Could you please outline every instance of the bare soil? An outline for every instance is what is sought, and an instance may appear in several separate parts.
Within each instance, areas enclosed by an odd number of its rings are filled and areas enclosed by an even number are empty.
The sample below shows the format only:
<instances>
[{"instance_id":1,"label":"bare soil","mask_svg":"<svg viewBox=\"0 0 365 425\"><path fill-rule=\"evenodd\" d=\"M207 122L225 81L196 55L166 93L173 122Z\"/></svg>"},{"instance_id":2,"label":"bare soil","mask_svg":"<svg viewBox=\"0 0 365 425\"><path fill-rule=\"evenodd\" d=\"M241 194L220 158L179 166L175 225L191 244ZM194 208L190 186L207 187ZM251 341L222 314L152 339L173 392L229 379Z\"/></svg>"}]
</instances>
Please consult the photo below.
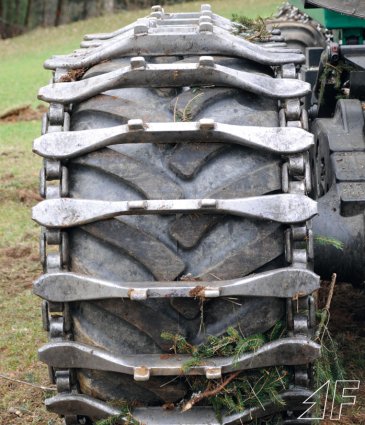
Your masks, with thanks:
<instances>
[{"instance_id":1,"label":"bare soil","mask_svg":"<svg viewBox=\"0 0 365 425\"><path fill-rule=\"evenodd\" d=\"M39 121L42 117L43 113L47 112L47 109L44 105L40 105L33 109L30 105L22 105L17 107L10 109L4 112L0 116L0 123L12 123L22 121L32 121L37 120Z\"/></svg>"}]
</instances>

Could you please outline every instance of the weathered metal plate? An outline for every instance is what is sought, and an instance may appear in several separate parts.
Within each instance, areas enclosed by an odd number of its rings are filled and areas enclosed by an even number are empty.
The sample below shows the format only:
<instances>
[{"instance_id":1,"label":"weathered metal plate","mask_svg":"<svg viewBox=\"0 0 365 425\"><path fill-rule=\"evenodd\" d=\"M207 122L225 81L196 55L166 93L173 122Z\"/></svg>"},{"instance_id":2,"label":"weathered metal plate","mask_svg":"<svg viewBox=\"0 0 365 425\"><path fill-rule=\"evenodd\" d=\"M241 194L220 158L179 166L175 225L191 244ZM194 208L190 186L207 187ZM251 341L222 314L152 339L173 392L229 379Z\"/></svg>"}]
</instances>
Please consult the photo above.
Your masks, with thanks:
<instances>
[{"instance_id":1,"label":"weathered metal plate","mask_svg":"<svg viewBox=\"0 0 365 425\"><path fill-rule=\"evenodd\" d=\"M304 222L317 214L317 203L305 195L293 194L279 194L256 197L229 199L199 199L165 200L125 201L116 202L67 198L49 199L41 202L32 209L32 217L35 221L44 226L66 228L115 217L121 215L165 214L188 213L196 211L204 213L220 213L290 224Z\"/></svg>"},{"instance_id":2,"label":"weathered metal plate","mask_svg":"<svg viewBox=\"0 0 365 425\"><path fill-rule=\"evenodd\" d=\"M310 391L299 388L294 388L280 394L278 397L284 403L266 403L261 407L257 407L246 409L238 414L228 415L224 415L219 422L212 408L206 407L195 407L187 412L182 412L177 408L172 410L168 410L157 407L141 408L137 408L133 410L133 417L137 420L146 425L238 425L251 420L289 409L297 410L295 409L302 407L303 401L312 395ZM60 394L45 400L47 409L60 415L76 415L87 416L97 420L119 415L120 411L106 403L98 400L86 395L76 394Z\"/></svg>"},{"instance_id":3,"label":"weathered metal plate","mask_svg":"<svg viewBox=\"0 0 365 425\"><path fill-rule=\"evenodd\" d=\"M68 302L86 300L114 298L130 298L134 300L143 300L149 298L203 297L208 298L230 296L248 296L289 298L308 295L319 288L320 277L309 270L292 268L288 267L258 274L235 280L202 282L191 281L151 282L111 282L103 280L66 272L46 274L34 282L34 293L39 296L49 301L56 302Z\"/></svg>"},{"instance_id":4,"label":"weathered metal plate","mask_svg":"<svg viewBox=\"0 0 365 425\"><path fill-rule=\"evenodd\" d=\"M241 126L216 123L212 120L205 119L198 122L145 123L141 120L131 120L125 125L102 129L67 132L57 132L47 133L34 140L33 151L38 154L47 158L62 159L70 158L94 151L110 145L129 143L186 143L187 140L202 143L233 143L279 154L290 154L307 151L314 143L314 137L308 132L300 128L280 127L274 128Z\"/></svg>"},{"instance_id":5,"label":"weathered metal plate","mask_svg":"<svg viewBox=\"0 0 365 425\"><path fill-rule=\"evenodd\" d=\"M180 87L206 85L234 87L271 98L283 99L288 98L296 98L304 96L312 90L310 84L300 80L283 78L277 79L270 77L237 70L216 64L212 57L202 56L198 63L151 64L147 65L143 57L135 57L131 59L131 65L106 74L89 78L82 81L54 83L40 89L38 97L42 101L66 104L82 101L111 89L133 87ZM272 53L277 57L277 53Z\"/></svg>"},{"instance_id":6,"label":"weathered metal plate","mask_svg":"<svg viewBox=\"0 0 365 425\"><path fill-rule=\"evenodd\" d=\"M58 368L94 369L134 375L135 380L148 380L152 375L159 376L188 375L204 375L209 379L212 369L220 371L218 375L240 370L247 370L264 367L286 365L298 365L311 363L320 356L320 346L307 337L298 337L296 338L283 338L266 344L254 352L247 353L237 357L217 357L204 360L204 364L191 367L188 371L184 371L184 364L192 358L187 355L171 355L167 360L161 359L161 354L122 355L118 356L96 347L69 341L50 342L38 350L39 359L49 365Z\"/></svg>"},{"instance_id":7,"label":"weathered metal plate","mask_svg":"<svg viewBox=\"0 0 365 425\"><path fill-rule=\"evenodd\" d=\"M44 65L46 69L67 68L75 69L82 68L88 68L104 60L109 60L116 57L130 57L146 53L148 56L185 55L192 55L197 56L206 54L231 56L249 59L259 63L270 65L281 65L287 63L304 63L305 57L301 54L284 52L280 53L272 52L219 28L215 26L213 32L205 31L201 32L197 29L189 31L183 30L177 33L159 33L157 28L150 29L146 26L147 33L128 35L128 33L123 34L121 38L117 37L114 41L110 41L107 46L101 46L90 49L85 49L81 52L66 56L57 56L47 60Z\"/></svg>"}]
</instances>

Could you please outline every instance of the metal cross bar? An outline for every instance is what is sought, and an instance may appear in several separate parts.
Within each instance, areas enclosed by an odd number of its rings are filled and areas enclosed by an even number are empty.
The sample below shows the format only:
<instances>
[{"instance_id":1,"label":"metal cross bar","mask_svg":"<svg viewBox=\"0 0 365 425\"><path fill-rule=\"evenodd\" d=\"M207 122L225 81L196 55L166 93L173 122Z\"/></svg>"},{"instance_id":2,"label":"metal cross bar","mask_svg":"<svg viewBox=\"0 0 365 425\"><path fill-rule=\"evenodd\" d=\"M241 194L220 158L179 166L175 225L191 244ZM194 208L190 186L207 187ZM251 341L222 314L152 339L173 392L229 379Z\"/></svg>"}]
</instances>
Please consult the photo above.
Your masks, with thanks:
<instances>
[{"instance_id":1,"label":"metal cross bar","mask_svg":"<svg viewBox=\"0 0 365 425\"><path fill-rule=\"evenodd\" d=\"M112 145L130 143L185 143L189 142L216 143L234 143L253 148L284 155L308 151L314 145L314 136L303 129L286 127L271 128L267 127L241 126L216 123L210 119L203 119L198 122L145 123L141 120L129 120L127 125L122 125L108 128L66 132L57 132L47 133L34 140L33 147L34 152L44 157L56 159L66 159L78 156Z\"/></svg>"},{"instance_id":2,"label":"metal cross bar","mask_svg":"<svg viewBox=\"0 0 365 425\"><path fill-rule=\"evenodd\" d=\"M133 375L135 380L140 381L149 380L150 376L197 375L205 375L207 379L218 379L223 374L240 370L247 370L264 367L286 365L298 365L311 363L320 356L320 346L307 337L297 337L295 338L283 338L267 343L255 351L243 354L239 356L207 358L203 360L201 365L192 366L189 370L185 371L184 366L192 357L188 355L170 355L167 360L162 360L160 354L115 355L102 349L84 344L68 341L50 342L38 350L39 359L49 365L58 368L79 368L100 370Z\"/></svg>"},{"instance_id":3,"label":"metal cross bar","mask_svg":"<svg viewBox=\"0 0 365 425\"><path fill-rule=\"evenodd\" d=\"M232 22L228 19L216 14L212 13L211 8L209 7L203 7L208 5L202 5L202 8L200 12L184 13L165 13L162 8L158 10L153 10L151 14L145 17L144 19L153 18L161 22L181 20L183 21L192 20L199 20L199 18L207 16L211 18L214 24L226 27L232 27ZM91 40L98 39L103 40L112 38L124 33L135 25L135 23L109 33L88 34L84 36L84 40Z\"/></svg>"},{"instance_id":4,"label":"metal cross bar","mask_svg":"<svg viewBox=\"0 0 365 425\"><path fill-rule=\"evenodd\" d=\"M236 414L224 414L219 422L212 408L206 407L195 407L189 411L183 412L177 408L173 410L167 410L159 407L137 408L133 409L132 415L139 422L147 425L237 425L278 412L288 410L298 410L303 407L303 402L311 395L311 391L300 388L294 388L278 394L278 403L267 402L260 406L246 409ZM101 401L87 395L77 394L59 394L51 398L46 399L45 403L48 410L60 415L75 415L88 416L98 420L120 415L120 410L111 406L105 402Z\"/></svg>"},{"instance_id":5,"label":"metal cross bar","mask_svg":"<svg viewBox=\"0 0 365 425\"><path fill-rule=\"evenodd\" d=\"M112 282L67 272L54 273L42 275L39 279L34 282L34 293L44 299L54 302L66 302L115 298L129 298L133 300L143 300L150 298L202 297L207 298L231 296L245 296L291 298L310 294L319 288L320 277L308 269L297 269L288 267L233 280L201 282L193 281L149 282Z\"/></svg>"},{"instance_id":6,"label":"metal cross bar","mask_svg":"<svg viewBox=\"0 0 365 425\"><path fill-rule=\"evenodd\" d=\"M286 98L301 97L310 92L311 88L310 84L299 80L283 78L279 79L238 70L215 64L213 58L202 56L198 63L147 64L142 57L131 58L131 65L99 76L91 77L82 81L57 83L51 84L40 89L38 98L45 101L66 104L82 101L108 90L119 88L136 87L182 87L196 85L205 86L209 85L235 87L272 98Z\"/></svg>"},{"instance_id":7,"label":"metal cross bar","mask_svg":"<svg viewBox=\"0 0 365 425\"><path fill-rule=\"evenodd\" d=\"M44 226L63 228L77 226L122 215L128 215L192 213L198 211L204 213L220 213L290 224L304 222L317 214L317 203L308 197L300 194L279 194L266 196L231 199L197 199L163 200L121 201L112 201L91 200L64 198L44 200L34 207L32 211L32 216L35 221Z\"/></svg>"},{"instance_id":8,"label":"metal cross bar","mask_svg":"<svg viewBox=\"0 0 365 425\"><path fill-rule=\"evenodd\" d=\"M79 46L84 47L97 47L108 43L117 39L120 39L128 33L133 33L135 28L143 22L146 25L150 28L163 27L174 27L172 26L180 27L184 26L186 28L179 28L184 31L189 25L197 27L202 22L208 22L225 31L233 32L233 24L229 21L226 23L212 17L205 17L200 15L193 18L172 18L164 19L166 18L157 19L154 17L149 17L140 19L133 23L113 33L107 34L93 34L86 36Z\"/></svg>"},{"instance_id":9,"label":"metal cross bar","mask_svg":"<svg viewBox=\"0 0 365 425\"><path fill-rule=\"evenodd\" d=\"M148 56L185 55L200 55L204 54L215 55L224 55L245 58L256 62L273 66L288 63L302 63L305 59L304 54L284 53L279 54L271 52L259 46L212 25L207 23L202 23L199 28L194 31L189 31L167 34L158 32L158 29L151 28L142 25L135 27L134 34L128 36L128 32L106 45L99 46L93 49L87 49L81 54L76 54L65 56L56 56L46 61L44 65L46 69L67 68L87 68L104 60L109 60L116 57L134 56L142 54L148 54ZM209 27L213 32L204 29ZM288 89L287 94L291 92Z\"/></svg>"}]
</instances>

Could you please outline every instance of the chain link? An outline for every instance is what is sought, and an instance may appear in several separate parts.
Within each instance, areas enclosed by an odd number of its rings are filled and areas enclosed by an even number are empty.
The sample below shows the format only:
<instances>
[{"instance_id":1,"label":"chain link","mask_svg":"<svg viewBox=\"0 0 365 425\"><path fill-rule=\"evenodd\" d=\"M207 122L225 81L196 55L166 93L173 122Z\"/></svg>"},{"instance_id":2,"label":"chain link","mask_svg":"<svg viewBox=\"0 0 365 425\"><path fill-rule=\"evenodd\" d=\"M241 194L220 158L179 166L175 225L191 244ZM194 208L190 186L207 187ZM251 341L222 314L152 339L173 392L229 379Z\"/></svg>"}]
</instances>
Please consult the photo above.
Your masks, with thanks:
<instances>
[{"instance_id":1,"label":"chain link","mask_svg":"<svg viewBox=\"0 0 365 425\"><path fill-rule=\"evenodd\" d=\"M69 253L68 234L64 231L42 228L40 236L40 256L42 265L45 273L52 273L68 269ZM61 161L49 159L44 159L40 175L40 195L45 199L53 199L67 196L69 191L68 188L68 169L63 165ZM50 341L61 341L70 339L71 322L68 305L61 303L56 303L44 301L42 305L42 316L43 328L48 332ZM70 109L61 104L51 103L48 112L43 115L42 122L42 134L59 131L68 131L70 127ZM58 392L72 392L74 384L72 372L70 369L66 370L60 370L49 367L49 374L51 382L55 384ZM70 425L78 424L76 416L67 416L65 419L65 424ZM56 81L56 76L64 74L64 70L57 70L52 81Z\"/></svg>"},{"instance_id":2,"label":"chain link","mask_svg":"<svg viewBox=\"0 0 365 425\"><path fill-rule=\"evenodd\" d=\"M295 267L302 268L313 268L313 234L311 228L311 221L305 223L293 225L286 229L284 241L285 245L285 261ZM282 190L286 193L307 194L311 193L311 174L309 158L309 152L302 154L297 154L287 157L282 167ZM287 300L287 318L289 334L296 336L302 335L309 336L313 334L315 326L315 305L313 297L301 297L299 293L295 298ZM279 102L279 122L281 127L298 127L308 130L308 116L300 99L289 99L284 101ZM310 387L310 373L308 365L295 366L294 377L295 386ZM278 77L285 78L299 78L295 64L288 64L282 66L277 73Z\"/></svg>"}]
</instances>

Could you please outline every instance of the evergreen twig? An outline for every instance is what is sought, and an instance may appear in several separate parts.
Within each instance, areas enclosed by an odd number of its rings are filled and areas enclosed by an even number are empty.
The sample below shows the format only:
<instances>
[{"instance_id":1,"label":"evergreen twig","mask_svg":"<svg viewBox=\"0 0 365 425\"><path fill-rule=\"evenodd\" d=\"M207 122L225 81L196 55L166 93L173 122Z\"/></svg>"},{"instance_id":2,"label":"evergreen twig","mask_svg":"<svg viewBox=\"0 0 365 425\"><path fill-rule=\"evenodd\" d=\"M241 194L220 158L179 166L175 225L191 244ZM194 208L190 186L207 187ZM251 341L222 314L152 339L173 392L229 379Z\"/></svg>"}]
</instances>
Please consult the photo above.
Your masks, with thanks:
<instances>
[{"instance_id":1,"label":"evergreen twig","mask_svg":"<svg viewBox=\"0 0 365 425\"><path fill-rule=\"evenodd\" d=\"M234 27L233 32L235 35L239 35L250 41L266 41L270 38L271 34L267 29L265 20L261 17L254 19L246 17L241 15L234 14L232 15L233 27Z\"/></svg>"},{"instance_id":2,"label":"evergreen twig","mask_svg":"<svg viewBox=\"0 0 365 425\"><path fill-rule=\"evenodd\" d=\"M344 247L344 243L343 242L339 240L334 238L321 235L315 235L314 238L315 242L316 242L321 245L327 245L332 246L339 250L343 251Z\"/></svg>"}]
</instances>

